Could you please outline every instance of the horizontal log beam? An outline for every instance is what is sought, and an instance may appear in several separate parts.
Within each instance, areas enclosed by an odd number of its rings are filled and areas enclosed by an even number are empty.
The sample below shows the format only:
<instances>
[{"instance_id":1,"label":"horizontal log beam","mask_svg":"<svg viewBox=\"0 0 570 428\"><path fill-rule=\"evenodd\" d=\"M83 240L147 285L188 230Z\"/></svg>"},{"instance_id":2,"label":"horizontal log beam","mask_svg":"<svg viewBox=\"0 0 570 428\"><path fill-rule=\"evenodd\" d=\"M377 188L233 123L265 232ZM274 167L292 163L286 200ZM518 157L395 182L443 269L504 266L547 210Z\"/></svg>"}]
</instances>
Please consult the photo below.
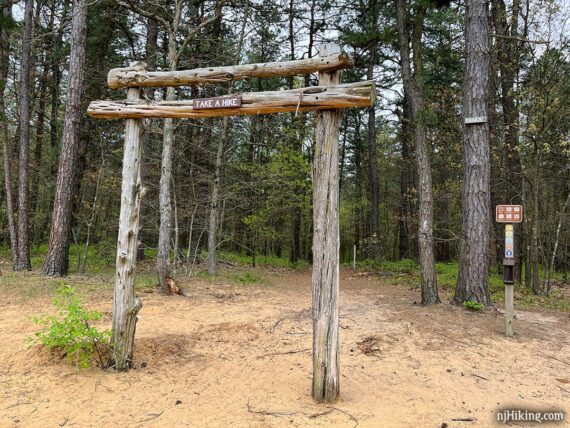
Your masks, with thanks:
<instances>
[{"instance_id":1,"label":"horizontal log beam","mask_svg":"<svg viewBox=\"0 0 570 428\"><path fill-rule=\"evenodd\" d=\"M243 115L252 115L287 112L337 109L355 107L367 107L373 104L376 96L375 85L373 81L366 81L323 87L311 87L292 90L242 93L242 107L230 108L200 109L196 111L193 107L194 100L170 101L132 101L128 100L114 101L93 101L89 106L87 112L92 118L107 119L178 118L201 118Z\"/></svg>"},{"instance_id":2,"label":"horizontal log beam","mask_svg":"<svg viewBox=\"0 0 570 428\"><path fill-rule=\"evenodd\" d=\"M218 67L200 68L191 70L171 71L146 71L143 62L129 67L112 69L108 75L108 86L112 89L127 87L169 87L226 82L251 78L259 78L304 75L315 72L333 71L353 67L353 60L346 53L342 52L340 54L285 62L274 62Z\"/></svg>"}]
</instances>

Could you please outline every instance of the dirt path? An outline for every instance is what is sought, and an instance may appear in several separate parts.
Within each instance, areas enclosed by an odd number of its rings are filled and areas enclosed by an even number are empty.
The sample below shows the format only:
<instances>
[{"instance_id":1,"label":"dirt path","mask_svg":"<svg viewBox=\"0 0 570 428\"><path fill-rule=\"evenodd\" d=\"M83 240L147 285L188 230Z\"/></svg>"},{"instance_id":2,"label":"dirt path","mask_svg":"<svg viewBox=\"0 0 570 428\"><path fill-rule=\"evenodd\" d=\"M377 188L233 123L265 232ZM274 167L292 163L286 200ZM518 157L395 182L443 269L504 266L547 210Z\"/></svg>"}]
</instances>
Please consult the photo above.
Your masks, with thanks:
<instances>
[{"instance_id":1,"label":"dirt path","mask_svg":"<svg viewBox=\"0 0 570 428\"><path fill-rule=\"evenodd\" d=\"M44 352L28 348L23 340L35 330L28 316L49 308L47 298L33 298L23 305L13 299L0 301L0 426L237 426L441 427L444 422L450 427L495 425L495 409L507 407L558 408L570 412L570 372L570 319L566 313L519 312L514 340L503 338L504 319L498 313L475 314L446 304L428 309L415 304L417 292L367 277L352 277L349 270L341 272L341 400L333 406L314 404L310 396L311 370L310 272L279 274L270 278L271 285L235 285L194 280L181 284L193 294L190 298L145 294L134 352L138 368L127 373L106 373L94 368L78 373L73 367L52 359ZM94 304L108 314L111 298L110 289L92 299Z\"/></svg>"}]
</instances>

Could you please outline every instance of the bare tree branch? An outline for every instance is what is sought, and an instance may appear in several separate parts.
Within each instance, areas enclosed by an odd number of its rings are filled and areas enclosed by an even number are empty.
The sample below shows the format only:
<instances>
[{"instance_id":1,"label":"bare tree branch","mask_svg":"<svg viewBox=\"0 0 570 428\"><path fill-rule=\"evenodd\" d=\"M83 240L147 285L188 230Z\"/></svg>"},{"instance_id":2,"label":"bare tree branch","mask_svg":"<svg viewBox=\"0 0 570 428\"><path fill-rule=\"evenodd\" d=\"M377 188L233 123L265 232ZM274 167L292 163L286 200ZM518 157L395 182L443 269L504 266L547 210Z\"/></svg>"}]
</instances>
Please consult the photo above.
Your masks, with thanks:
<instances>
[{"instance_id":1,"label":"bare tree branch","mask_svg":"<svg viewBox=\"0 0 570 428\"><path fill-rule=\"evenodd\" d=\"M173 33L172 27L168 21L161 16L157 14L141 8L135 4L130 0L122 1L124 0L114 0L116 4L117 4L147 18L153 19L162 25L165 30L169 33Z\"/></svg>"},{"instance_id":2,"label":"bare tree branch","mask_svg":"<svg viewBox=\"0 0 570 428\"><path fill-rule=\"evenodd\" d=\"M496 38L511 40L515 40L517 41L530 43L537 44L548 44L549 42L550 41L538 40L532 40L521 37L515 36L511 36L494 34L492 36Z\"/></svg>"},{"instance_id":3,"label":"bare tree branch","mask_svg":"<svg viewBox=\"0 0 570 428\"><path fill-rule=\"evenodd\" d=\"M218 0L216 4L215 11L214 15L207 19L206 19L193 30L188 34L180 46L177 53L176 58L176 62L178 62L180 58L183 51L190 41L206 26L210 24L220 18L222 14L222 6L229 0Z\"/></svg>"}]
</instances>

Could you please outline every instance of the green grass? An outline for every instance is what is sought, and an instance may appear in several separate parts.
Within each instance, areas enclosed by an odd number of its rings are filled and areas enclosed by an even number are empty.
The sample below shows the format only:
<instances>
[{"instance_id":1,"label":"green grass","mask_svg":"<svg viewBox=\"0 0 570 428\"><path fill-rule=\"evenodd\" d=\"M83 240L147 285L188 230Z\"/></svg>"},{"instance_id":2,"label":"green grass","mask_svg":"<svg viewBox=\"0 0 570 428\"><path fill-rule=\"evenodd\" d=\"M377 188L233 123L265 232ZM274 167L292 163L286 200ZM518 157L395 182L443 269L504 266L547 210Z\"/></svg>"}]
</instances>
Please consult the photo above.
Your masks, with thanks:
<instances>
[{"instance_id":1,"label":"green grass","mask_svg":"<svg viewBox=\"0 0 570 428\"><path fill-rule=\"evenodd\" d=\"M532 293L532 291L527 289L523 289L516 292L516 302L525 307L531 308L535 307L567 312L570 312L570 300L564 298L561 292L557 290L552 291L549 296L538 296Z\"/></svg>"},{"instance_id":2,"label":"green grass","mask_svg":"<svg viewBox=\"0 0 570 428\"><path fill-rule=\"evenodd\" d=\"M84 283L80 290L94 291L100 288L112 289L114 283L115 257L115 247L107 244L89 246L85 275L77 271L77 248L74 244L70 248L70 277L64 278L64 283L75 286L79 283ZM256 255L256 268L242 269L251 266L251 256L233 252L221 252L219 259L236 265L237 272L230 269L222 269L218 277L210 277L205 270L198 271L197 276L206 280L215 281L222 277L233 283L246 285L266 283L268 279L261 273L265 268L292 269L298 270L310 268L308 262L302 260L292 265L287 257L283 257ZM16 274L6 269L3 270L2 284L6 290L21 286L23 278L28 285L26 293L31 297L47 293L52 294L61 284L61 279L55 279L43 276L41 272L47 251L47 244L32 247L32 262L35 272ZM404 285L416 290L420 288L420 271L418 262L409 258L398 261L385 261L363 260L357 262L357 269L376 272L389 277L389 281L395 285ZM525 307L541 307L557 310L570 311L570 301L566 299L555 289L550 296L537 296L519 284L515 286L515 298L518 305ZM455 290L458 271L458 262L445 263L439 262L435 264L439 288L452 296ZM501 305L504 301L504 285L496 266L492 266L489 278L489 287L493 302ZM154 271L137 270L136 288L150 288L156 285L156 276ZM568 281L567 274L556 272L552 279L559 281ZM2 247L0 254L7 262L10 258L10 249ZM152 249L145 249L146 258L154 259L156 251Z\"/></svg>"},{"instance_id":3,"label":"green grass","mask_svg":"<svg viewBox=\"0 0 570 428\"><path fill-rule=\"evenodd\" d=\"M419 265L416 261L409 259L403 259L399 261L377 261L369 259L365 260L357 261L356 265L357 269L364 270L368 270L366 269L395 273L410 273L408 274L419 273Z\"/></svg>"},{"instance_id":4,"label":"green grass","mask_svg":"<svg viewBox=\"0 0 570 428\"><path fill-rule=\"evenodd\" d=\"M249 270L242 273L228 275L228 277L232 282L245 285L257 284L261 284L266 282L265 278L260 274L255 271Z\"/></svg>"},{"instance_id":5,"label":"green grass","mask_svg":"<svg viewBox=\"0 0 570 428\"><path fill-rule=\"evenodd\" d=\"M420 270L417 262L407 259L396 262L367 260L357 262L357 269L376 271L380 273L390 275L391 284L405 285L412 289L420 289ZM564 298L560 291L554 290L550 296L536 296L528 289L519 284L515 288L515 302L520 307L537 307L565 311L570 311L570 300ZM444 263L439 261L436 265L436 272L439 288L452 296L455 290L458 272L458 262ZM504 303L504 285L502 277L497 271L497 267L492 265L489 277L489 289L493 301L499 305ZM563 281L565 276L558 272L553 278Z\"/></svg>"},{"instance_id":6,"label":"green grass","mask_svg":"<svg viewBox=\"0 0 570 428\"><path fill-rule=\"evenodd\" d=\"M115 244L111 245L105 243L101 243L96 246L92 245L88 248L86 261L85 274L108 274L113 273L115 268L116 250ZM32 245L30 257L33 269L43 269L48 248L48 244ZM82 268L78 268L78 253L80 253L81 259L81 264L83 263L84 253L84 244L78 249L77 245L71 244L69 250L69 274L79 274L83 273ZM0 247L0 257L10 261L11 255L10 249L5 247ZM148 258L156 258L156 249L145 249L145 256Z\"/></svg>"},{"instance_id":7,"label":"green grass","mask_svg":"<svg viewBox=\"0 0 570 428\"><path fill-rule=\"evenodd\" d=\"M286 268L289 269L301 270L310 267L309 263L305 260L299 260L292 264L288 257L280 257L269 255L267 256L258 254L256 257L256 266L261 267ZM220 260L244 266L251 265L252 261L252 256L233 252L220 252L219 256Z\"/></svg>"}]
</instances>

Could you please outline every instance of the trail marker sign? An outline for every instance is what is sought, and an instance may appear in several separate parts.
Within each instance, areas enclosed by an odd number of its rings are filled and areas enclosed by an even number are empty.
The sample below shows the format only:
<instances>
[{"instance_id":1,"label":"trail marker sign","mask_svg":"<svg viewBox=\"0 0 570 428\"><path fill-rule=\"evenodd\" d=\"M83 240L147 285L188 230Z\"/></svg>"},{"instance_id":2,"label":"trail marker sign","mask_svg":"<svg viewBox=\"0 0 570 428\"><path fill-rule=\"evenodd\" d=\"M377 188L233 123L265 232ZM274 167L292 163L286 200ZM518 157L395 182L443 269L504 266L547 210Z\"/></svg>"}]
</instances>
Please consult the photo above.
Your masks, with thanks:
<instances>
[{"instance_id":1,"label":"trail marker sign","mask_svg":"<svg viewBox=\"0 0 570 428\"><path fill-rule=\"evenodd\" d=\"M227 108L232 108L241 107L242 103L242 98L240 94L236 96L229 96L209 98L195 99L193 103L193 109L196 110L204 109Z\"/></svg>"},{"instance_id":2,"label":"trail marker sign","mask_svg":"<svg viewBox=\"0 0 570 428\"><path fill-rule=\"evenodd\" d=\"M523 216L523 207L520 205L497 205L496 208L496 221L500 223L521 223Z\"/></svg>"},{"instance_id":3,"label":"trail marker sign","mask_svg":"<svg viewBox=\"0 0 570 428\"><path fill-rule=\"evenodd\" d=\"M503 280L505 287L505 307L506 335L513 338L514 332L513 324L514 318L514 270L515 266L514 247L514 223L521 223L523 218L523 207L520 205L498 205L496 208L496 221L499 223L505 223L505 244L503 266Z\"/></svg>"}]
</instances>

